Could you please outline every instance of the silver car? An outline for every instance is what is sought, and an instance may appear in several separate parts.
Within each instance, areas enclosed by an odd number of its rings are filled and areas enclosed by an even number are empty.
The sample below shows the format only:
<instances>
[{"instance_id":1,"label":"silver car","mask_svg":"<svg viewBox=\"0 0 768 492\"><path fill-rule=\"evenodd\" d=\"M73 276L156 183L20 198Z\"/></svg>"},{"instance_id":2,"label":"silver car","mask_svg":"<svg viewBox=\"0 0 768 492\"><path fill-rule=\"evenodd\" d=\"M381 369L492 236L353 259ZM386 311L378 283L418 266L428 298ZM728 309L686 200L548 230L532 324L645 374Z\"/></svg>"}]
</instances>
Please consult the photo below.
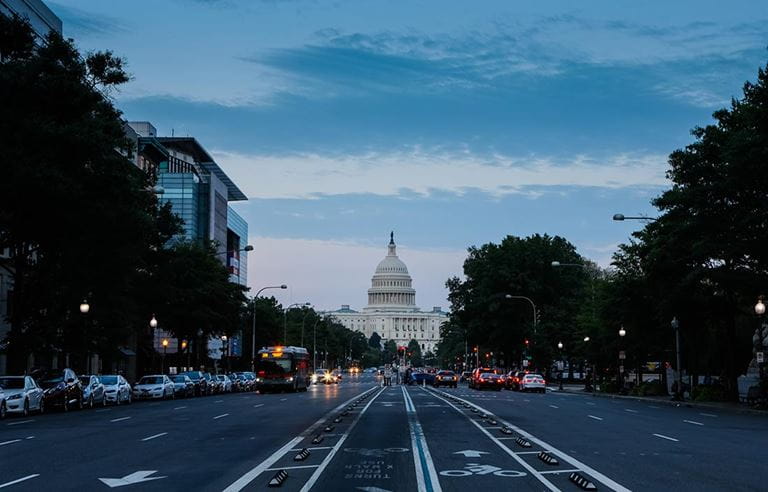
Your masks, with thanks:
<instances>
[{"instance_id":1,"label":"silver car","mask_svg":"<svg viewBox=\"0 0 768 492\"><path fill-rule=\"evenodd\" d=\"M33 410L43 414L44 408L43 390L37 384L31 376L5 376L0 378L0 386L5 394L4 408L6 413L14 413L26 416Z\"/></svg>"},{"instance_id":2,"label":"silver car","mask_svg":"<svg viewBox=\"0 0 768 492\"><path fill-rule=\"evenodd\" d=\"M174 384L167 375L148 375L142 377L137 384L133 387L132 396L134 400L147 399L158 399L175 398Z\"/></svg>"},{"instance_id":3,"label":"silver car","mask_svg":"<svg viewBox=\"0 0 768 492\"><path fill-rule=\"evenodd\" d=\"M546 391L546 384L545 380L542 375L538 374L526 374L520 382L520 391L525 392L531 391L545 393Z\"/></svg>"},{"instance_id":4,"label":"silver car","mask_svg":"<svg viewBox=\"0 0 768 492\"><path fill-rule=\"evenodd\" d=\"M118 405L125 403L130 404L132 400L132 388L122 375L103 375L98 377L104 386L104 393L106 402Z\"/></svg>"},{"instance_id":5,"label":"silver car","mask_svg":"<svg viewBox=\"0 0 768 492\"><path fill-rule=\"evenodd\" d=\"M219 383L221 388L221 392L227 393L232 392L232 380L226 375L220 374L215 376Z\"/></svg>"},{"instance_id":6,"label":"silver car","mask_svg":"<svg viewBox=\"0 0 768 492\"><path fill-rule=\"evenodd\" d=\"M84 405L92 409L96 403L101 406L106 406L105 387L96 375L82 375L77 378L80 380L83 391L83 397Z\"/></svg>"}]
</instances>

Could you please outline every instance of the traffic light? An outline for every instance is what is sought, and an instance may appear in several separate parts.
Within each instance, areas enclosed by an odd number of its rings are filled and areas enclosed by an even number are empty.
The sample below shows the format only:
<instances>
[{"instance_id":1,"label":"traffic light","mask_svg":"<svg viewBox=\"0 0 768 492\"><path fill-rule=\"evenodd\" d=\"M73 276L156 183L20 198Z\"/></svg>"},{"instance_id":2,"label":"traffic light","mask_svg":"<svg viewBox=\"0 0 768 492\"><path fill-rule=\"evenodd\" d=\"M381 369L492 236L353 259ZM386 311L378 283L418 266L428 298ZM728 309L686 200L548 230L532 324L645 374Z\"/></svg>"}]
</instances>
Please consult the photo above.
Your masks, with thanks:
<instances>
[{"instance_id":1,"label":"traffic light","mask_svg":"<svg viewBox=\"0 0 768 492\"><path fill-rule=\"evenodd\" d=\"M524 341L526 347L530 346L529 345L529 341L530 340L526 339Z\"/></svg>"}]
</instances>

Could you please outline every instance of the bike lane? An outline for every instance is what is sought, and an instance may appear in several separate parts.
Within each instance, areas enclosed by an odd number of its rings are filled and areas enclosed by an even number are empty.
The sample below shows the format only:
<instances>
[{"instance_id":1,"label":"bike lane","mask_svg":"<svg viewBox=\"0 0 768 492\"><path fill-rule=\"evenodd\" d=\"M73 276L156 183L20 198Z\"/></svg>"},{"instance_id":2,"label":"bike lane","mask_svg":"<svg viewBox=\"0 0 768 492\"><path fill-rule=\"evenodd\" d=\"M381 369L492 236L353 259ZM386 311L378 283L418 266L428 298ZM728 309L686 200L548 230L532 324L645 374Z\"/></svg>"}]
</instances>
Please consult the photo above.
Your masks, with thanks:
<instances>
[{"instance_id":1,"label":"bike lane","mask_svg":"<svg viewBox=\"0 0 768 492\"><path fill-rule=\"evenodd\" d=\"M316 475L303 490L323 491L328 490L399 491L410 490L435 490L425 488L419 483L414 465L413 452L404 396L400 387L392 386L385 389L371 405L353 430L323 468L317 470Z\"/></svg>"},{"instance_id":2,"label":"bike lane","mask_svg":"<svg viewBox=\"0 0 768 492\"><path fill-rule=\"evenodd\" d=\"M544 482L536 477L536 471L527 468L522 457L517 459L502 449L486 433L500 437L505 437L499 432L500 424L481 417L481 412L475 413L455 402L438 397L427 390L411 387L408 392L414 403L431 455L442 491L459 491L464 492L469 488L479 490L559 490L544 477Z\"/></svg>"}]
</instances>

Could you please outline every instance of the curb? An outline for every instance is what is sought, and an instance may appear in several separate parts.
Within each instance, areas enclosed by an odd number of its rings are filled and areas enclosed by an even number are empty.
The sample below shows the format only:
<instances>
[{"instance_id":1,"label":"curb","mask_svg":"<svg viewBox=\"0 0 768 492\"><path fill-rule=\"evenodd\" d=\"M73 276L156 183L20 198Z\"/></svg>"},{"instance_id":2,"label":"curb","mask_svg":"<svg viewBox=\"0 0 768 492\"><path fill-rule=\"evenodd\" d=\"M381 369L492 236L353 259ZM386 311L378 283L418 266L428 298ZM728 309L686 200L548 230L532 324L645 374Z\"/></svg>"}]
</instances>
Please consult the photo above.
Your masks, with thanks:
<instances>
[{"instance_id":1,"label":"curb","mask_svg":"<svg viewBox=\"0 0 768 492\"><path fill-rule=\"evenodd\" d=\"M668 405L668 406L718 410L742 414L748 414L762 416L768 416L768 410L762 410L756 409L714 405L708 404L704 402L693 402L687 401L683 402L679 402L671 400L651 398L637 396L619 395L595 392L596 393L585 392L581 390L576 391L566 390L561 391L557 389L550 388L551 393L566 393L576 395L589 396L601 398L619 399L651 403L649 402Z\"/></svg>"}]
</instances>

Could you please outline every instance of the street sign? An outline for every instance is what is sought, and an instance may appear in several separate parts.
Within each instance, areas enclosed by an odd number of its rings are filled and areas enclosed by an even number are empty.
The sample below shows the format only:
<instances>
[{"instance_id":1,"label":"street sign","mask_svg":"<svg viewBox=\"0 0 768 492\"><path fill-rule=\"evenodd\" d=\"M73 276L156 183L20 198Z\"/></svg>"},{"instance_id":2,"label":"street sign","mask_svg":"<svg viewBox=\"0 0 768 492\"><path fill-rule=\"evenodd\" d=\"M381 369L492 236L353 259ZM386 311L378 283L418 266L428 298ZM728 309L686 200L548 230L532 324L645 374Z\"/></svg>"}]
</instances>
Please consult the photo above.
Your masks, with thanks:
<instances>
[{"instance_id":1,"label":"street sign","mask_svg":"<svg viewBox=\"0 0 768 492\"><path fill-rule=\"evenodd\" d=\"M521 362L523 363L523 367L528 367L529 363L530 362L526 359L525 359Z\"/></svg>"},{"instance_id":2,"label":"street sign","mask_svg":"<svg viewBox=\"0 0 768 492\"><path fill-rule=\"evenodd\" d=\"M757 363L764 363L764 352L758 352L756 353Z\"/></svg>"},{"instance_id":3,"label":"street sign","mask_svg":"<svg viewBox=\"0 0 768 492\"><path fill-rule=\"evenodd\" d=\"M623 360L626 359L626 355L625 351L620 351L619 354L619 359Z\"/></svg>"},{"instance_id":4,"label":"street sign","mask_svg":"<svg viewBox=\"0 0 768 492\"><path fill-rule=\"evenodd\" d=\"M650 362L646 362L646 368L650 371L655 371L659 369L661 365L661 362L657 361L648 361Z\"/></svg>"},{"instance_id":5,"label":"street sign","mask_svg":"<svg viewBox=\"0 0 768 492\"><path fill-rule=\"evenodd\" d=\"M619 366L619 371L620 373L624 373L624 366L622 365Z\"/></svg>"}]
</instances>

